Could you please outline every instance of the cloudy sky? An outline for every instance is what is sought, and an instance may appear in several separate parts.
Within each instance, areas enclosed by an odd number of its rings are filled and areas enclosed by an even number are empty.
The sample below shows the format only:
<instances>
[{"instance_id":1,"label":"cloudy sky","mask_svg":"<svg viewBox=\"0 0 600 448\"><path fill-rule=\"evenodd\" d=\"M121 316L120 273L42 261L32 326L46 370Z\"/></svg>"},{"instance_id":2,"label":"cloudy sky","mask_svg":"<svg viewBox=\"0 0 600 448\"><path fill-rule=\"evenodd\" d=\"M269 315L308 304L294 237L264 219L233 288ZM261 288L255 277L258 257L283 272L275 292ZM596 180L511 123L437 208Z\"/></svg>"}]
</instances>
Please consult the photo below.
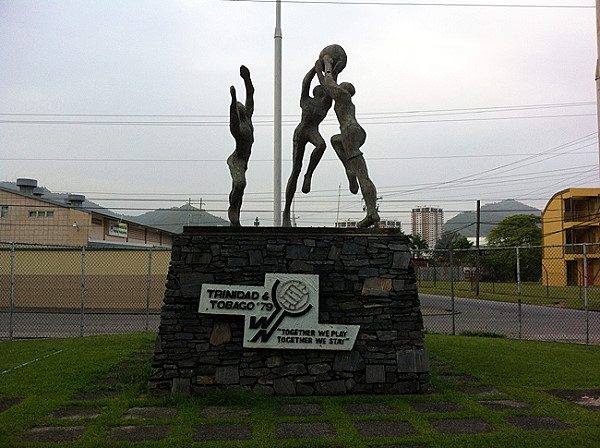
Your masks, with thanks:
<instances>
[{"instance_id":1,"label":"cloudy sky","mask_svg":"<svg viewBox=\"0 0 600 448\"><path fill-rule=\"evenodd\" d=\"M337 42L345 48L349 63L338 79L354 83L357 118L368 134L363 150L372 179L378 188L381 217L400 219L405 230L410 230L410 210L415 206L443 207L447 218L463 210L473 210L478 199L484 204L510 198L542 208L553 193L568 187L598 186L598 148L594 73L596 60L595 13L593 0L428 0L365 2L349 1L282 0L283 57L283 190L291 169L292 133L300 117L299 98L302 79L324 46ZM275 5L274 1L164 0L43 1L1 0L0 9L0 181L14 181L20 177L33 178L52 191L79 193L122 214L139 214L155 208L179 206L188 201L224 218L231 181L225 161L235 146L228 129L229 85L244 93L238 66L248 65L255 85L255 140L247 174L248 182L242 210L242 225L250 225L258 216L263 226L273 224L273 102ZM329 146L313 178L313 193L296 193L295 214L299 226L332 226L336 219L362 218L361 197L349 194L344 171ZM333 109L320 129L327 142L338 130Z\"/></svg>"}]
</instances>

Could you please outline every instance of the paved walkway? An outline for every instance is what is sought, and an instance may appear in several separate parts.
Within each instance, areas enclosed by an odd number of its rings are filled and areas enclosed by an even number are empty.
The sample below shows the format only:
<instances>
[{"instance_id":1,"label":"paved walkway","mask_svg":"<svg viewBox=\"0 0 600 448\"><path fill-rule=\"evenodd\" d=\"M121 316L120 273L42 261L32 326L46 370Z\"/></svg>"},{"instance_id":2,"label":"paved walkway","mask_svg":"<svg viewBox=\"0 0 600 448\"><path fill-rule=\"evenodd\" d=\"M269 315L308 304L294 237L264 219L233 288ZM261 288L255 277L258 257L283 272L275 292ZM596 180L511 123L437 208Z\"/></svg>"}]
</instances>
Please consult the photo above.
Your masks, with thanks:
<instances>
[{"instance_id":1,"label":"paved walkway","mask_svg":"<svg viewBox=\"0 0 600 448\"><path fill-rule=\"evenodd\" d=\"M444 392L426 396L421 395L401 396L398 401L388 402L380 396L356 396L351 399L339 399L330 404L325 400L293 399L274 401L271 430L275 439L281 441L280 446L293 446L289 442L304 446L309 441L323 440L318 446L347 447L349 442L339 440L336 430L340 421L353 426L364 446L381 448L428 446L429 444L410 443L415 440L428 440L421 427L423 420L439 435L474 434L498 432L497 421L523 432L546 430L551 431L572 431L572 427L528 403L513 398L492 386L483 384L475 376L458 374L454 367L432 359L432 372L440 383L447 385ZM135 373L149 361L150 351L141 351L95 382L91 391L82 391L43 418L37 426L27 429L22 435L21 442L37 443L75 441L85 436L90 426L101 419L111 400L121 396L131 385L121 382L129 373ZM203 446L218 447L220 442L237 441L241 447L251 445L253 437L264 430L254 412L265 412L249 406L228 406L206 405L201 407L195 422L191 424L190 440ZM181 406L153 406L145 403L146 398L132 400L137 404L123 411L118 424L108 425L104 439L116 442L158 442L170 438L183 412ZM558 391L553 395L595 412L600 410L600 390ZM0 413L20 404L21 398L0 398ZM478 406L485 408L485 412L472 412ZM374 443L380 440L371 438L384 438L385 443Z\"/></svg>"}]
</instances>

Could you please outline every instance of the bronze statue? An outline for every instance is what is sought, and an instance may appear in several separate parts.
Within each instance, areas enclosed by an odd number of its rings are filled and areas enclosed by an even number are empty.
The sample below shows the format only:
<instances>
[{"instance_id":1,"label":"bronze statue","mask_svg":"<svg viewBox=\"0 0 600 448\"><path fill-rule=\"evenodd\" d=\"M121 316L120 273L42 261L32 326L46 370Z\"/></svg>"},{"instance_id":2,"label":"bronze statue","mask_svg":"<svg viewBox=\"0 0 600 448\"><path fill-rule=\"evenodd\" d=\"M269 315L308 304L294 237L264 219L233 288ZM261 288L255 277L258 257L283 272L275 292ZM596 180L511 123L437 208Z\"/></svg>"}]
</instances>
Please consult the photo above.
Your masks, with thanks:
<instances>
[{"instance_id":1,"label":"bronze statue","mask_svg":"<svg viewBox=\"0 0 600 448\"><path fill-rule=\"evenodd\" d=\"M251 120L254 108L254 89L248 68L243 65L240 68L240 75L244 81L246 93L245 105L237 101L235 86L230 87L231 98L230 113L230 131L234 138L236 143L235 150L227 160L232 179L232 189L229 195L229 201L228 216L232 226L240 226L240 213L243 195L246 184L246 176L247 166L254 140L254 132L253 125Z\"/></svg>"},{"instance_id":2,"label":"bronze statue","mask_svg":"<svg viewBox=\"0 0 600 448\"><path fill-rule=\"evenodd\" d=\"M291 207L297 185L297 181L301 171L307 142L312 143L315 147L310 157L309 163L302 187L302 193L310 193L312 176L326 149L326 144L318 129L319 125L325 118L332 104L332 100L321 85L317 85L313 90L313 97L310 96L310 85L316 73L313 66L303 79L300 103L302 111L301 120L294 132L293 143L293 167L286 188L286 201L283 213L282 226L291 227ZM321 52L319 58L322 59L325 55L329 56L327 60L330 64L326 69L337 81L337 75L346 67L347 57L343 48L336 44L325 47Z\"/></svg>"},{"instance_id":3,"label":"bronze statue","mask_svg":"<svg viewBox=\"0 0 600 448\"><path fill-rule=\"evenodd\" d=\"M301 169L306 146L308 142L312 143L315 147L311 154L308 168L304 178L302 189L303 193L310 192L312 176L326 148L326 144L318 129L319 125L327 115L332 103L332 99L325 92L324 88L318 84L313 90L313 97L310 96L310 85L316 73L313 67L303 79L300 103L302 111L301 120L294 132L293 141L293 165L286 189L286 200L283 215L282 224L285 228L291 226L290 216L292 203Z\"/></svg>"},{"instance_id":4,"label":"bronze statue","mask_svg":"<svg viewBox=\"0 0 600 448\"><path fill-rule=\"evenodd\" d=\"M369 177L366 163L360 148L366 140L366 133L356 120L355 107L352 101L352 97L355 93L355 88L351 83L343 82L339 86L334 78L336 63L330 54L324 54L315 64L315 69L320 83L328 94L334 101L334 108L340 127L340 134L334 135L331 139L332 146L345 167L350 184L350 191L355 195L358 191L357 180L366 205L366 217L357 224L358 227L368 227L376 224L380 220L376 202L377 194L375 186Z\"/></svg>"}]
</instances>

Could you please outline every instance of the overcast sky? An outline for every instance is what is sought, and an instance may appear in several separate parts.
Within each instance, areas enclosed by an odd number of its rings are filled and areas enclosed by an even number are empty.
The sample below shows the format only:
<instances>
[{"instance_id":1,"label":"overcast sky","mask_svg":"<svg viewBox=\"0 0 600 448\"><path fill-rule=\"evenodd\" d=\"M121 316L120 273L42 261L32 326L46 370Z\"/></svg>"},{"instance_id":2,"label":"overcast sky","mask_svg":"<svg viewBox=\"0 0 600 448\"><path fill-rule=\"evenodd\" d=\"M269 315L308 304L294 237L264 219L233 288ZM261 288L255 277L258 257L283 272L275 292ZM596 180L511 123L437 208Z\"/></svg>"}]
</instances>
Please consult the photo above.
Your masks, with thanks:
<instances>
[{"instance_id":1,"label":"overcast sky","mask_svg":"<svg viewBox=\"0 0 600 448\"><path fill-rule=\"evenodd\" d=\"M282 0L283 61L283 190L291 169L292 133L300 117L299 98L302 79L325 46L336 42L345 48L349 62L337 81L353 82L358 119L368 136L362 149L378 192L381 217L401 219L404 231L410 231L410 210L415 206L442 207L447 218L463 210L473 210L479 198L483 204L513 198L541 209L555 192L568 187L598 187L598 149L594 71L596 62L595 13L593 0L465 0L447 7L448 0L383 1L378 4L350 4L357 0L321 2ZM77 193L120 213L137 215L153 208L179 206L191 198L193 204L225 218L231 180L225 160L235 147L228 128L229 86L234 85L242 98L244 85L239 75L239 64L248 65L255 87L255 135L241 217L243 225L251 225L257 216L264 226L273 224L273 101L275 2L262 1L176 0L31 1L1 0L0 9L0 181L14 181L20 177L34 178L49 190ZM332 226L336 219L363 218L361 198L350 194L343 168L329 145L313 179L313 193L296 193L295 213L298 226ZM333 108L320 130L327 142L338 130ZM312 146L307 145L305 168Z\"/></svg>"}]
</instances>

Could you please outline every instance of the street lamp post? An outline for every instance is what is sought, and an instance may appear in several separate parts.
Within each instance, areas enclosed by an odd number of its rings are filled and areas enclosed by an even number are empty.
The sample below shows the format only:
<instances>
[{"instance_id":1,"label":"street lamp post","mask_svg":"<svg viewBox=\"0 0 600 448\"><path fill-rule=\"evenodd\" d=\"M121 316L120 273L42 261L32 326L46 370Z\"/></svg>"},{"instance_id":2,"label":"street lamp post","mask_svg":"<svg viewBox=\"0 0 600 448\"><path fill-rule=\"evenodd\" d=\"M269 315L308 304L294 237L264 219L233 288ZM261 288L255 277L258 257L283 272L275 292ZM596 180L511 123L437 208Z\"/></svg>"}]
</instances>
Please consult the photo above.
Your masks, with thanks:
<instances>
[{"instance_id":1,"label":"street lamp post","mask_svg":"<svg viewBox=\"0 0 600 448\"><path fill-rule=\"evenodd\" d=\"M274 197L273 224L276 228L281 226L281 162L282 118L282 47L281 18L281 1L277 0L276 5L275 47L274 82Z\"/></svg>"}]
</instances>

